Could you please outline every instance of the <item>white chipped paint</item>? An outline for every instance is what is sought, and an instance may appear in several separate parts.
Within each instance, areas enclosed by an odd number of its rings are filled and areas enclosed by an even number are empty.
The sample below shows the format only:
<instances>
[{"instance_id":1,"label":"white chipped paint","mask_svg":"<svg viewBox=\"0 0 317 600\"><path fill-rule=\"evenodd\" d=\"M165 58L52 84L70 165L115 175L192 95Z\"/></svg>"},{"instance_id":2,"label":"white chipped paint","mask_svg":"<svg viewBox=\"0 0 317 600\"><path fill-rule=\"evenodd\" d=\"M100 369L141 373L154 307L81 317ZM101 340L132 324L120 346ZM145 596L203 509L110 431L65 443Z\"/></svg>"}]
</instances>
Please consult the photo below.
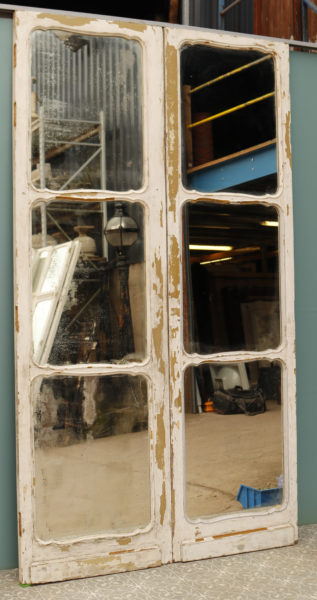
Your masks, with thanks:
<instances>
[{"instance_id":1,"label":"white chipped paint","mask_svg":"<svg viewBox=\"0 0 317 600\"><path fill-rule=\"evenodd\" d=\"M15 169L14 178L15 216L15 276L15 301L19 324L16 334L16 360L18 443L18 499L21 516L19 547L20 580L25 583L57 580L154 566L171 560L170 501L170 488L166 484L170 479L169 439L168 382L166 376L168 360L167 333L167 289L164 152L164 120L162 48L162 29L158 27L131 27L96 19L83 22L79 20L61 22L59 17L25 12L15 13L16 66L14 73L16 112L16 124L14 135ZM48 190L39 191L33 188L29 177L30 123L30 51L29 34L35 28L52 28L65 29L87 34L119 35L138 40L143 46L144 118L144 153L148 158L144 163L144 186L136 192L115 193L115 197L130 201L137 200L143 204L145 213L147 328L147 356L142 363L112 364L69 365L64 367L38 366L32 361L31 334L31 295L26 292L31 289L31 239L20 233L29 231L30 208L40 199L48 202L56 196L63 198L104 200L114 198L114 192L78 190L54 193ZM33 435L30 396L31 380L40 375L64 374L100 376L114 373L143 375L149 381L149 417L151 436L150 452L151 472L151 523L144 529L133 530L128 534L108 534L102 531L96 536L78 537L68 540L51 540L44 543L34 535L35 510L33 489L34 475ZM156 452L160 442L158 438L158 421L160 430L164 429L166 443L159 449L164 470L157 465ZM155 348L152 327L159 325L160 344ZM151 266L160 260L160 272Z\"/></svg>"},{"instance_id":2,"label":"white chipped paint","mask_svg":"<svg viewBox=\"0 0 317 600\"><path fill-rule=\"evenodd\" d=\"M280 220L280 282L281 344L277 349L260 352L229 352L210 355L187 354L182 348L182 312L178 311L182 304L182 283L179 287L179 296L170 298L169 305L169 328L174 334L170 336L171 394L173 465L174 530L173 547L174 560L192 560L294 543L297 538L297 493L295 400L294 307L292 197L290 156L289 139L289 75L288 48L286 44L269 42L259 39L250 39L237 35L201 32L196 30L167 29L166 34L166 55L172 55L172 48L178 52L184 44L205 43L224 48L252 49L272 53L275 59L279 186L275 194L259 198L244 194L216 193L198 193L193 190L184 190L181 179L181 161L180 142L181 138L180 89L175 87L174 97L167 100L167 122L174 123L175 135L169 132L169 139L174 141L167 150L168 162L168 197L170 198L168 219L169 253L170 257L174 236L181 242L181 206L188 200L194 201L203 198L211 198L216 201L244 204L259 202L277 208ZM179 420L182 391L181 375L189 365L198 365L205 361L232 362L260 359L278 360L283 368L283 409L285 497L282 505L253 513L234 513L192 521L185 517L184 419ZM253 531L243 536L243 544L234 537L213 537L241 530ZM180 80L176 72L176 51L170 72L167 76ZM195 533L199 524L199 537L207 542L197 543ZM182 282L182 268L179 260L178 267L178 280ZM172 111L178 106L178 120ZM179 146L175 154L175 139L178 139ZM266 532L256 530L263 527L268 528Z\"/></svg>"},{"instance_id":3,"label":"white chipped paint","mask_svg":"<svg viewBox=\"0 0 317 600\"><path fill-rule=\"evenodd\" d=\"M252 40L252 48L274 53L276 62L278 157L280 181L276 194L262 198L260 202L277 207L281 220L280 275L282 325L283 336L279 349L262 353L242 352L232 355L223 353L203 358L221 361L244 361L264 357L280 361L283 366L286 498L282 506L249 514L236 513L191 523L184 516L184 468L181 372L190 364L200 364L201 358L197 355L189 357L182 349L182 311L181 282L181 257L174 261L170 251L181 244L181 205L188 200L196 200L203 195L182 188L180 163L180 116L167 110L168 133L165 137L164 104L163 32L161 27L139 27L96 19L63 23L58 17L22 11L15 15L16 67L14 71L14 100L16 107L14 134L15 170L14 174L15 220L15 301L18 324L16 335L16 368L18 443L18 510L21 515L19 545L20 579L26 583L81 577L154 566L172 561L172 532L174 536L174 560L190 560L293 543L297 536L295 385L293 260L291 172L289 150L284 143L289 125L288 49L286 45ZM117 365L71 365L63 367L38 366L33 363L31 355L31 295L25 292L30 286L30 262L31 240L20 233L29 230L30 207L39 199L48 201L56 196L50 190L36 191L29 181L30 54L29 35L33 28L59 28L87 34L120 35L138 40L143 45L145 178L142 189L137 192L115 193L115 197L143 203L145 213L148 355L142 364ZM118 373L143 374L150 382L150 429L152 504L152 521L146 529L116 536L104 534L66 541L52 540L44 543L34 537L34 498L32 491L34 480L33 438L30 399L30 384L37 375L51 375L59 373L94 376ZM237 35L217 34L177 28L166 30L167 44L178 52L183 43L207 42L223 47L250 48L250 39ZM70 190L57 194L65 198L102 200L114 198L114 192ZM249 203L254 201L252 196L221 193L211 195L216 201ZM229 531L238 532L253 530L244 536L220 537ZM172 293L168 300L167 256L170 260L170 288ZM165 191L165 138L167 138L167 191ZM179 91L174 79L176 105L180 110ZM166 234L167 228L171 246L166 250ZM169 394L171 398L172 427L170 427ZM172 479L170 469L170 444L172 449ZM168 341L167 310L171 335ZM166 220L166 206L171 208ZM176 75L167 71L167 77ZM256 529L267 528L265 532Z\"/></svg>"}]
</instances>

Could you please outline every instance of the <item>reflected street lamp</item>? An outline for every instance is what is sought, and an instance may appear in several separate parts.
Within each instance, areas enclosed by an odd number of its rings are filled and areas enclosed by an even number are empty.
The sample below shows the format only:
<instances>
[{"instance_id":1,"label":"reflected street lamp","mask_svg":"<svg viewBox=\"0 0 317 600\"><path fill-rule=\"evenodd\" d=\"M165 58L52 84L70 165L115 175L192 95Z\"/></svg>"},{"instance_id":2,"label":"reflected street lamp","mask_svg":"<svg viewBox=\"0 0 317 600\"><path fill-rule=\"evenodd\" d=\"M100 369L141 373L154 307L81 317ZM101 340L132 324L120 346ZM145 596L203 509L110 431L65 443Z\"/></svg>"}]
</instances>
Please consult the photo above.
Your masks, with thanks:
<instances>
[{"instance_id":1,"label":"reflected street lamp","mask_svg":"<svg viewBox=\"0 0 317 600\"><path fill-rule=\"evenodd\" d=\"M117 255L117 264L120 286L119 335L119 346L120 358L130 353L134 352L134 340L131 313L129 294L129 264L127 258L127 249L135 243L138 238L139 229L137 224L134 219L124 213L124 207L122 202L115 202L115 214L107 223L104 232L108 243L116 249Z\"/></svg>"}]
</instances>

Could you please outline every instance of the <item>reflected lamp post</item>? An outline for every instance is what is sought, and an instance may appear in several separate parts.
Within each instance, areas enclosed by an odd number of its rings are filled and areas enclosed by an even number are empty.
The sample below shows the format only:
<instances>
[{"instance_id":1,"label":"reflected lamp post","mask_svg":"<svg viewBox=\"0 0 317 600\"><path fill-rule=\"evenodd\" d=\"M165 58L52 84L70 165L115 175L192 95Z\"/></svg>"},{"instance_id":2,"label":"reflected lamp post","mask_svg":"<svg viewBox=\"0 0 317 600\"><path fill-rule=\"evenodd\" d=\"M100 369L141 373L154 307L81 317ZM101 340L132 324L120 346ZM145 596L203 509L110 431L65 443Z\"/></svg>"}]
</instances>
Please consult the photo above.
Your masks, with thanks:
<instances>
[{"instance_id":1,"label":"reflected lamp post","mask_svg":"<svg viewBox=\"0 0 317 600\"><path fill-rule=\"evenodd\" d=\"M127 250L135 243L138 238L139 229L137 224L134 219L124 213L124 207L122 202L116 202L114 216L107 222L104 232L108 243L117 250L117 260L116 264L118 270L120 289L119 331L119 346L120 358L130 353L134 352L134 341L129 294L129 265L127 257Z\"/></svg>"}]
</instances>

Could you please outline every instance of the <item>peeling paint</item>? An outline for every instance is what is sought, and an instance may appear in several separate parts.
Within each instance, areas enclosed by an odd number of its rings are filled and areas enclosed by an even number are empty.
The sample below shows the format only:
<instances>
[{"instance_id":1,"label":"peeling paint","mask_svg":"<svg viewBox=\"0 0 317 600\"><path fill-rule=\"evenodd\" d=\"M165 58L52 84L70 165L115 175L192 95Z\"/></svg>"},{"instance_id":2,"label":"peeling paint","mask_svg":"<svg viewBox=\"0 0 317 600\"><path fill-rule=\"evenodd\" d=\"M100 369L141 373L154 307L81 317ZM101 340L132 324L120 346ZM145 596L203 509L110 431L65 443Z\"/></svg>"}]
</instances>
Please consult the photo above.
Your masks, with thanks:
<instances>
[{"instance_id":1,"label":"peeling paint","mask_svg":"<svg viewBox=\"0 0 317 600\"><path fill-rule=\"evenodd\" d=\"M162 492L160 499L160 523L162 527L163 525L165 516L166 508L166 485L165 481L163 481Z\"/></svg>"},{"instance_id":2,"label":"peeling paint","mask_svg":"<svg viewBox=\"0 0 317 600\"><path fill-rule=\"evenodd\" d=\"M19 318L18 307L16 304L15 309L15 328L16 332L19 332Z\"/></svg>"},{"instance_id":3,"label":"peeling paint","mask_svg":"<svg viewBox=\"0 0 317 600\"><path fill-rule=\"evenodd\" d=\"M76 196L68 195L56 195L55 198L57 200L66 200L72 202L79 202L83 200L84 197L85 202L96 202L96 197L100 202L111 201L115 201L115 197L100 198L99 193L97 192L89 192L89 196L87 196L87 192L79 193L81 192L76 192Z\"/></svg>"},{"instance_id":4,"label":"peeling paint","mask_svg":"<svg viewBox=\"0 0 317 600\"><path fill-rule=\"evenodd\" d=\"M146 30L148 26L144 24L140 23L127 22L121 21L115 21L112 23L116 25L120 28L128 29L133 31L142 32L146 31Z\"/></svg>"},{"instance_id":5,"label":"peeling paint","mask_svg":"<svg viewBox=\"0 0 317 600\"><path fill-rule=\"evenodd\" d=\"M174 448L172 443L171 445L171 482L172 482L171 489L171 528L172 538L173 538L175 533L176 519L176 501L175 490L174 483L175 485L174 470Z\"/></svg>"},{"instance_id":6,"label":"peeling paint","mask_svg":"<svg viewBox=\"0 0 317 600\"><path fill-rule=\"evenodd\" d=\"M155 285L154 283L153 288L156 292L158 296L162 301L163 297L163 281L162 266L162 262L161 257L157 257L155 254L155 264L152 265L155 269L156 274L157 278L159 281L159 286Z\"/></svg>"},{"instance_id":7,"label":"peeling paint","mask_svg":"<svg viewBox=\"0 0 317 600\"><path fill-rule=\"evenodd\" d=\"M156 461L158 469L164 473L165 464L164 457L164 453L166 442L165 430L164 419L164 407L162 406L159 412L156 417L157 434L156 453Z\"/></svg>"},{"instance_id":8,"label":"peeling paint","mask_svg":"<svg viewBox=\"0 0 317 600\"><path fill-rule=\"evenodd\" d=\"M109 552L109 555L116 555L126 553L130 553L136 551L133 549L125 549L127 550L123 550L113 551Z\"/></svg>"},{"instance_id":9,"label":"peeling paint","mask_svg":"<svg viewBox=\"0 0 317 600\"><path fill-rule=\"evenodd\" d=\"M163 310L160 310L159 315L159 322L157 326L152 328L152 334L156 357L158 361L158 370L165 376L165 364L162 357L162 344L163 322Z\"/></svg>"},{"instance_id":10,"label":"peeling paint","mask_svg":"<svg viewBox=\"0 0 317 600\"><path fill-rule=\"evenodd\" d=\"M17 46L15 42L13 49L13 68L16 68L17 62Z\"/></svg>"},{"instance_id":11,"label":"peeling paint","mask_svg":"<svg viewBox=\"0 0 317 600\"><path fill-rule=\"evenodd\" d=\"M179 394L175 398L174 403L175 407L179 409L180 411L182 408L182 400L181 393L179 390Z\"/></svg>"},{"instance_id":12,"label":"peeling paint","mask_svg":"<svg viewBox=\"0 0 317 600\"><path fill-rule=\"evenodd\" d=\"M164 453L166 445L166 439L164 419L164 406L161 406L160 412L157 414L156 419L157 441L155 450L156 462L158 469L162 471L163 478L162 491L160 498L160 521L161 525L163 525L166 509L166 493L165 470L165 466Z\"/></svg>"},{"instance_id":13,"label":"peeling paint","mask_svg":"<svg viewBox=\"0 0 317 600\"><path fill-rule=\"evenodd\" d=\"M226 537L241 535L245 535L262 531L267 531L267 528L265 527L261 528L259 528L248 530L234 532L230 532L222 534L215 535L214 534L213 539L218 539Z\"/></svg>"},{"instance_id":14,"label":"peeling paint","mask_svg":"<svg viewBox=\"0 0 317 600\"><path fill-rule=\"evenodd\" d=\"M172 44L166 44L166 68L168 75L166 83L167 120L168 144L168 158L167 171L169 187L169 209L174 215L175 221L176 197L178 189L178 157L179 153L178 126L178 87L176 83L178 80L177 50Z\"/></svg>"},{"instance_id":15,"label":"peeling paint","mask_svg":"<svg viewBox=\"0 0 317 600\"><path fill-rule=\"evenodd\" d=\"M19 537L23 536L22 535L22 519L21 512L19 512L18 515L18 529Z\"/></svg>"},{"instance_id":16,"label":"peeling paint","mask_svg":"<svg viewBox=\"0 0 317 600\"><path fill-rule=\"evenodd\" d=\"M170 272L170 277L172 284L172 288L174 288L170 290L170 297L177 299L179 299L180 295L180 266L179 249L179 245L176 236L171 236L171 244L169 260Z\"/></svg>"},{"instance_id":17,"label":"peeling paint","mask_svg":"<svg viewBox=\"0 0 317 600\"><path fill-rule=\"evenodd\" d=\"M288 158L290 165L291 168L292 166L292 156L291 152L290 133L290 121L291 115L290 117L290 112L289 110L286 116L286 120L285 139L285 146L286 154Z\"/></svg>"},{"instance_id":18,"label":"peeling paint","mask_svg":"<svg viewBox=\"0 0 317 600\"><path fill-rule=\"evenodd\" d=\"M119 538L116 540L119 545L126 545L130 543L131 543L131 537L128 537L124 538Z\"/></svg>"},{"instance_id":19,"label":"peeling paint","mask_svg":"<svg viewBox=\"0 0 317 600\"><path fill-rule=\"evenodd\" d=\"M59 23L66 26L74 26L72 27L79 26L88 25L94 22L98 22L98 19L94 18L90 18L75 16L71 16L59 14L44 13L40 13L36 15L38 19L50 19Z\"/></svg>"},{"instance_id":20,"label":"peeling paint","mask_svg":"<svg viewBox=\"0 0 317 600\"><path fill-rule=\"evenodd\" d=\"M162 262L161 258L155 255L155 260L153 266L155 269L155 271L158 282L153 284L153 290L160 300L160 308L157 313L158 321L157 325L152 328L152 333L154 346L156 357L158 361L158 368L161 373L165 376L165 365L164 361L162 357L162 346L163 324L164 322L162 305L163 293L163 283Z\"/></svg>"},{"instance_id":21,"label":"peeling paint","mask_svg":"<svg viewBox=\"0 0 317 600\"><path fill-rule=\"evenodd\" d=\"M176 383L176 379L175 366L177 363L177 356L175 352L173 353L172 354L170 359L171 373L171 378L173 383Z\"/></svg>"}]
</instances>

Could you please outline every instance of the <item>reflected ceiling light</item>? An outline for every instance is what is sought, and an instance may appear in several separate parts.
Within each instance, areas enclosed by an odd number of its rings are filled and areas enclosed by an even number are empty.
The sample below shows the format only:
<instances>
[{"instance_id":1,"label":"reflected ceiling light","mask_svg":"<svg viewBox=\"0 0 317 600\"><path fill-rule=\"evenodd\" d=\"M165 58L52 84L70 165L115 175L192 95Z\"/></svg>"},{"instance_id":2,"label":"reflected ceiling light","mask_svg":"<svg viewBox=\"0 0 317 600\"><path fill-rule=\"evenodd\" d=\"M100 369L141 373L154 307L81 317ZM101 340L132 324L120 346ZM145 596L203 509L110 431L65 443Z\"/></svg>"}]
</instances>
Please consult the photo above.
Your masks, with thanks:
<instances>
[{"instance_id":1,"label":"reflected ceiling light","mask_svg":"<svg viewBox=\"0 0 317 600\"><path fill-rule=\"evenodd\" d=\"M271 221L268 220L260 222L261 225L264 226L274 227L278 227L279 225L278 221Z\"/></svg>"},{"instance_id":2,"label":"reflected ceiling light","mask_svg":"<svg viewBox=\"0 0 317 600\"><path fill-rule=\"evenodd\" d=\"M232 246L218 245L210 245L190 244L189 247L190 250L206 251L229 251L233 249L233 247Z\"/></svg>"},{"instance_id":3,"label":"reflected ceiling light","mask_svg":"<svg viewBox=\"0 0 317 600\"><path fill-rule=\"evenodd\" d=\"M212 263L216 263L221 262L228 261L232 260L233 257L226 257L224 258L220 258L212 260L204 261L199 263L200 265L204 265Z\"/></svg>"}]
</instances>

